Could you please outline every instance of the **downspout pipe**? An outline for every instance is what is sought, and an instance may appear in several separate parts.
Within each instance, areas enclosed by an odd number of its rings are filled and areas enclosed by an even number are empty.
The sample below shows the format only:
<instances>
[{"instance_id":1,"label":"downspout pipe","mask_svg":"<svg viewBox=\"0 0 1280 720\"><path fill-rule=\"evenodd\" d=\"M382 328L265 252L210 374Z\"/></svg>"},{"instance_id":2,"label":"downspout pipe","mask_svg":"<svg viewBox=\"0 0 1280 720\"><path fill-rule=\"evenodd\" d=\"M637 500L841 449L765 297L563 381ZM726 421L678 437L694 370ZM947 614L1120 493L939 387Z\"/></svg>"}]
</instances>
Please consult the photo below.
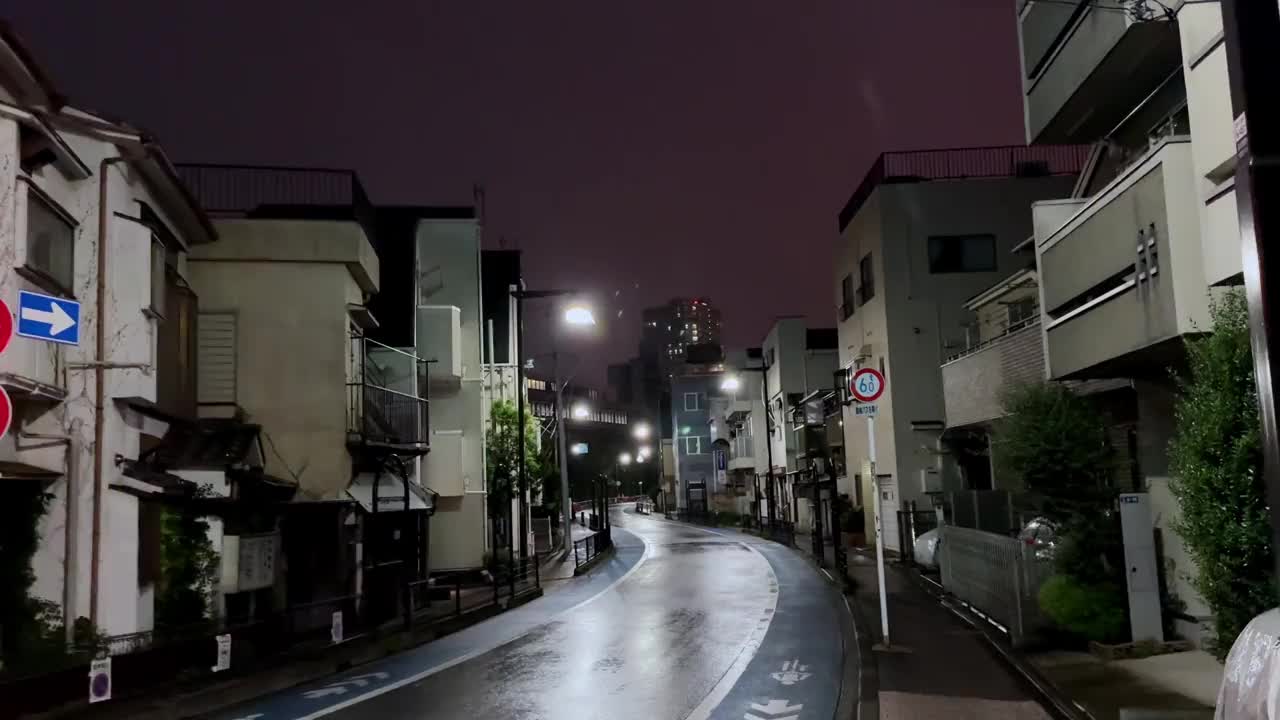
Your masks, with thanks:
<instances>
[{"instance_id":1,"label":"downspout pipe","mask_svg":"<svg viewBox=\"0 0 1280 720\"><path fill-rule=\"evenodd\" d=\"M103 491L103 450L105 431L105 386L107 259L108 226L110 215L108 204L108 168L127 159L123 157L116 156L102 159L99 168L99 192L96 283L95 375L93 474L90 587L90 621L97 628L99 617L99 596Z\"/></svg>"}]
</instances>

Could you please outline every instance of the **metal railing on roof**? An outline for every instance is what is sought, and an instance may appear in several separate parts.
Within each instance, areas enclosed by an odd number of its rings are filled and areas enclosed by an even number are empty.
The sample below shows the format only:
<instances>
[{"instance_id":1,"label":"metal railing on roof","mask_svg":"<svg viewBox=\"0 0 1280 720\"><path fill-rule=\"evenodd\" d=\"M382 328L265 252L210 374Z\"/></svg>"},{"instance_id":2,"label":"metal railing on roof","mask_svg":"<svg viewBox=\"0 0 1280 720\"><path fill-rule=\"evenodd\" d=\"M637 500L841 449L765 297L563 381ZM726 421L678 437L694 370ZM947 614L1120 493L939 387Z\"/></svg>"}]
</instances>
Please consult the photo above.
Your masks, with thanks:
<instances>
[{"instance_id":1,"label":"metal railing on roof","mask_svg":"<svg viewBox=\"0 0 1280 720\"><path fill-rule=\"evenodd\" d=\"M960 179L979 179L1073 175L1079 173L1090 153L1089 145L1034 145L948 149L881 153L839 214L839 227L842 232L874 190L880 184Z\"/></svg>"},{"instance_id":2,"label":"metal railing on roof","mask_svg":"<svg viewBox=\"0 0 1280 720\"><path fill-rule=\"evenodd\" d=\"M212 215L290 219L350 219L358 222L372 239L375 227L374 209L356 173L349 169L213 164L178 164L176 168L181 178L206 212Z\"/></svg>"}]
</instances>

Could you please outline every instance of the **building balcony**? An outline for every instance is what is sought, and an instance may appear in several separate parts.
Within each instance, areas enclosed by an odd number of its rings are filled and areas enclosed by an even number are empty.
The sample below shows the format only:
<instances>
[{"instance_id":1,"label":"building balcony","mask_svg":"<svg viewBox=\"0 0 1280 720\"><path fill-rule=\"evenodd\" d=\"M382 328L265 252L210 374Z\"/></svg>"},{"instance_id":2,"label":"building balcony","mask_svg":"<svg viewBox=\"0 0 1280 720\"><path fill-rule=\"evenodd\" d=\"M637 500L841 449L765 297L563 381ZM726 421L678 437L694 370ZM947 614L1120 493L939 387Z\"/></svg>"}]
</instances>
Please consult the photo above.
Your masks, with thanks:
<instances>
[{"instance_id":1,"label":"building balcony","mask_svg":"<svg viewBox=\"0 0 1280 720\"><path fill-rule=\"evenodd\" d=\"M347 428L348 446L369 448L413 455L426 454L430 449L430 424L429 401L426 397L425 368L426 363L410 353L383 345L356 335L352 340L353 355L362 361L352 369L354 381L348 383Z\"/></svg>"},{"instance_id":2,"label":"building balcony","mask_svg":"<svg viewBox=\"0 0 1280 720\"><path fill-rule=\"evenodd\" d=\"M1164 374L1165 355L1181 352L1180 336L1209 326L1196 190L1190 143L1186 138L1166 138L1087 201L1037 203L1033 209L1049 376L1054 379L1139 376L1150 373Z\"/></svg>"},{"instance_id":3,"label":"building balcony","mask_svg":"<svg viewBox=\"0 0 1280 720\"><path fill-rule=\"evenodd\" d=\"M728 470L732 471L743 470L754 470L755 466L755 459L753 455L736 455L729 459L728 464Z\"/></svg>"},{"instance_id":4,"label":"building balcony","mask_svg":"<svg viewBox=\"0 0 1280 720\"><path fill-rule=\"evenodd\" d=\"M1181 47L1176 23L1167 21L1161 7L1152 2L1124 7L1104 7L1082 0L1074 5L1058 0L1030 0L1022 5L1019 23L1023 60L1027 140L1038 143L1056 143L1095 139L1108 133L1156 86L1181 66Z\"/></svg>"},{"instance_id":5,"label":"building balcony","mask_svg":"<svg viewBox=\"0 0 1280 720\"><path fill-rule=\"evenodd\" d=\"M946 415L946 423L949 428L980 424L996 419L1004 414L1000 399L1004 388L1020 384L1041 381L1045 375L1044 354L1039 318L1035 317L1023 323L1010 327L1006 333L951 357L941 368Z\"/></svg>"}]
</instances>

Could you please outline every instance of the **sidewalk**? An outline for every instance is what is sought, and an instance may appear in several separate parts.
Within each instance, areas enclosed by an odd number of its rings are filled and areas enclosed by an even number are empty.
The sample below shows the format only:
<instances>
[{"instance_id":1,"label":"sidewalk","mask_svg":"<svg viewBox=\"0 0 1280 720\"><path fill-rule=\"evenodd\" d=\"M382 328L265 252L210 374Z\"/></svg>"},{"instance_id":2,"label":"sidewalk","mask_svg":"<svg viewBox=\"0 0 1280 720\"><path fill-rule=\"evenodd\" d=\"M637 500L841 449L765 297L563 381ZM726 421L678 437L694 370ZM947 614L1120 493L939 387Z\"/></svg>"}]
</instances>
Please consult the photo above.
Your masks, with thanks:
<instances>
[{"instance_id":1,"label":"sidewalk","mask_svg":"<svg viewBox=\"0 0 1280 720\"><path fill-rule=\"evenodd\" d=\"M544 583L570 579L575 576L576 566L575 558L571 546L567 552L562 550L551 553L541 567L541 578ZM575 542L598 533L579 524L575 521L571 526L571 540Z\"/></svg>"},{"instance_id":2,"label":"sidewalk","mask_svg":"<svg viewBox=\"0 0 1280 720\"><path fill-rule=\"evenodd\" d=\"M848 554L849 572L856 586L854 598L860 618L859 632L869 629L877 646L870 661L878 665L879 691L879 716L882 720L946 718L950 720L985 719L1014 720L1049 720L1050 716L1041 706L1032 691L1013 675L1007 665L994 655L979 632L960 621L898 568L886 567L891 649L881 649L880 616L877 579L874 559L852 552Z\"/></svg>"}]
</instances>

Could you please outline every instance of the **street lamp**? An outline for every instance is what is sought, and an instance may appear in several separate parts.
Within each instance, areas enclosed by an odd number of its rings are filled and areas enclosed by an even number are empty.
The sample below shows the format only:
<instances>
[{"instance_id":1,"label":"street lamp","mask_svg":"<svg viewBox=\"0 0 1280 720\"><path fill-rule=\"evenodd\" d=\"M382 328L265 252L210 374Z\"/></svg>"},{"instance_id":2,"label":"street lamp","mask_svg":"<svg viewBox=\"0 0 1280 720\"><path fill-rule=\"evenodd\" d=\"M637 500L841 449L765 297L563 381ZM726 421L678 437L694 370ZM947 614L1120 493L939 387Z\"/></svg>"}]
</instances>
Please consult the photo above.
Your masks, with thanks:
<instances>
[{"instance_id":1,"label":"street lamp","mask_svg":"<svg viewBox=\"0 0 1280 720\"><path fill-rule=\"evenodd\" d=\"M527 561L528 535L526 526L527 504L526 450L524 440L526 428L524 407L525 401L523 302L527 300L576 295L576 290L527 290L520 286L511 286L510 295L516 299L515 316L517 337L516 380L518 424L518 472L521 514L519 523L521 539L520 545L522 569ZM572 509L568 481L568 469L563 410L563 389L565 384L554 377L557 373L558 356L553 351L553 382L555 386L555 412L557 427L562 503L563 547L568 549L572 522ZM570 327L595 326L594 314L584 303L576 302L569 305L564 311L563 322Z\"/></svg>"},{"instance_id":2,"label":"street lamp","mask_svg":"<svg viewBox=\"0 0 1280 720\"><path fill-rule=\"evenodd\" d=\"M632 454L624 452L620 454L618 459L619 463L623 466L627 466L631 464L632 460Z\"/></svg>"},{"instance_id":3,"label":"street lamp","mask_svg":"<svg viewBox=\"0 0 1280 720\"><path fill-rule=\"evenodd\" d=\"M579 420L585 420L589 418L591 413L589 407L583 403L579 403L574 406L572 412L573 418Z\"/></svg>"},{"instance_id":4,"label":"street lamp","mask_svg":"<svg viewBox=\"0 0 1280 720\"><path fill-rule=\"evenodd\" d=\"M727 392L737 392L741 386L741 381L736 375L726 375L722 380L720 387L721 390Z\"/></svg>"},{"instance_id":5,"label":"street lamp","mask_svg":"<svg viewBox=\"0 0 1280 720\"><path fill-rule=\"evenodd\" d=\"M643 422L637 424L633 429L633 436L639 440L646 440L650 438L652 430L649 424Z\"/></svg>"}]
</instances>

